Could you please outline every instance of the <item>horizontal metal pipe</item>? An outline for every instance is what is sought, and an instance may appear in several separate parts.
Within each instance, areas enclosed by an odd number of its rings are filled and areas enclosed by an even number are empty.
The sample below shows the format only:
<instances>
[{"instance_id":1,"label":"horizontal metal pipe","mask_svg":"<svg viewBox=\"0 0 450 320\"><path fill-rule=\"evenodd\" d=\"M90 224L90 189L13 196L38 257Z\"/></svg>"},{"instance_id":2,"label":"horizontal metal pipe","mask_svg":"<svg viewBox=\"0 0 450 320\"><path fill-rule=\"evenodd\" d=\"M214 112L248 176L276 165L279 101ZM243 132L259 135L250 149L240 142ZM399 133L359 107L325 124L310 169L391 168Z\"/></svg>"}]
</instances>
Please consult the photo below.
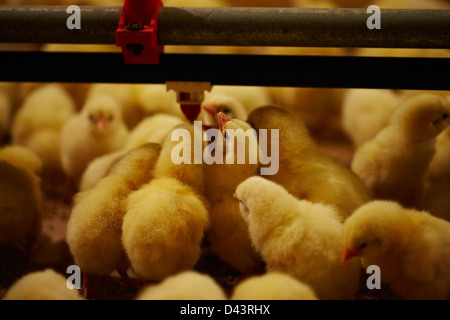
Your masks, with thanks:
<instances>
[{"instance_id":1,"label":"horizontal metal pipe","mask_svg":"<svg viewBox=\"0 0 450 320\"><path fill-rule=\"evenodd\" d=\"M328 88L378 88L432 90L450 90L450 82L441 80L447 78L450 73L450 58L406 58L306 56L242 55L202 55L180 54L162 54L160 65L125 65L121 53L59 53L37 52L0 52L0 81L27 82L131 83L164 83L168 81L209 82L213 85L237 85Z\"/></svg>"},{"instance_id":2,"label":"horizontal metal pipe","mask_svg":"<svg viewBox=\"0 0 450 320\"><path fill-rule=\"evenodd\" d=\"M381 9L381 30L368 30L366 22L370 16L365 9L270 8L242 8L226 7L220 8L164 7L159 10L159 25L158 40L160 45L211 45L234 46L284 46L315 47L380 47L413 48L450 48L450 10L388 9ZM121 13L121 7L103 7L81 6L81 30L69 30L66 26L66 21L71 14L67 13L65 6L0 6L0 42L25 43L81 43L114 44L116 31Z\"/></svg>"}]
</instances>

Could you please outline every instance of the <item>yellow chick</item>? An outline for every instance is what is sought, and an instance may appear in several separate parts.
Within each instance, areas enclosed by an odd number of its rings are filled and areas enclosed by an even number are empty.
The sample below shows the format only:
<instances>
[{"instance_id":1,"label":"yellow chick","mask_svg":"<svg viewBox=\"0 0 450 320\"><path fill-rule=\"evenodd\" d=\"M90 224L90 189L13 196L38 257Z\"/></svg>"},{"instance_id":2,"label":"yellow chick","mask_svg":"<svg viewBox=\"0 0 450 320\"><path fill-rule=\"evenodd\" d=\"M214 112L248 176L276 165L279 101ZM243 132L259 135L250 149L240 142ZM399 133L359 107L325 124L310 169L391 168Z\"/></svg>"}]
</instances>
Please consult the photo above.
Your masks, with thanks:
<instances>
[{"instance_id":1,"label":"yellow chick","mask_svg":"<svg viewBox=\"0 0 450 320\"><path fill-rule=\"evenodd\" d=\"M421 94L410 98L402 102L395 110L391 117L389 124L372 139L361 146L355 153L351 166L352 170L359 176L378 199L394 200L408 207L414 207L418 205L417 201L422 195L427 169L435 151L436 138L450 123L450 104L444 97L428 94Z\"/></svg>"},{"instance_id":2,"label":"yellow chick","mask_svg":"<svg viewBox=\"0 0 450 320\"><path fill-rule=\"evenodd\" d=\"M233 96L218 92L208 94L202 104L202 116L203 126L206 128L219 128L219 124L217 114L221 112L231 119L235 119L246 120L248 115L248 114L242 103Z\"/></svg>"},{"instance_id":3,"label":"yellow chick","mask_svg":"<svg viewBox=\"0 0 450 320\"><path fill-rule=\"evenodd\" d=\"M256 108L268 105L272 103L272 98L269 89L265 87L255 86L214 85L210 92L205 92L205 100L207 101L210 95L220 94L232 97L241 103L245 110L247 115ZM241 118L235 117L239 119Z\"/></svg>"},{"instance_id":4,"label":"yellow chick","mask_svg":"<svg viewBox=\"0 0 450 320\"><path fill-rule=\"evenodd\" d=\"M225 292L211 276L193 270L189 270L170 276L169 276L159 283L147 286L138 293L136 300L226 300L227 298Z\"/></svg>"},{"instance_id":5,"label":"yellow chick","mask_svg":"<svg viewBox=\"0 0 450 320\"><path fill-rule=\"evenodd\" d=\"M343 235L343 222L337 211L333 207L319 203L312 203L306 200L299 200L286 191L282 186L258 176L247 179L236 188L235 196L239 201L240 211L247 223L253 245L262 256L269 272L284 272L311 286L320 299L327 300L354 299L359 288L361 266L359 261L353 261L347 264L341 262L341 257L344 247L342 239Z\"/></svg>"},{"instance_id":6,"label":"yellow chick","mask_svg":"<svg viewBox=\"0 0 450 320\"><path fill-rule=\"evenodd\" d=\"M146 117L140 121L137 125L130 133L127 139L125 147L126 150L130 150L138 147L148 142L157 143L161 144L164 140L168 133L175 127L186 122L183 118L176 116L164 113L159 113L152 116Z\"/></svg>"},{"instance_id":7,"label":"yellow chick","mask_svg":"<svg viewBox=\"0 0 450 320\"><path fill-rule=\"evenodd\" d=\"M30 173L30 177L38 187L40 183L40 175L42 171L43 165L42 160L37 154L25 147L20 146L16 145L9 145L0 149L0 160L7 162L13 165L18 168L25 170Z\"/></svg>"},{"instance_id":8,"label":"yellow chick","mask_svg":"<svg viewBox=\"0 0 450 320\"><path fill-rule=\"evenodd\" d=\"M429 174L436 178L449 172L450 170L450 127L439 134L436 140L436 146L435 144L436 151L431 162L429 166Z\"/></svg>"},{"instance_id":9,"label":"yellow chick","mask_svg":"<svg viewBox=\"0 0 450 320\"><path fill-rule=\"evenodd\" d=\"M129 266L122 244L122 228L123 218L127 210L127 196L136 190L153 178L152 172L159 155L160 147L156 144L147 144L141 147L128 152L110 169L110 173L90 189L76 194L73 208L67 226L66 240L77 265L85 272L85 281L91 274L106 275L117 270L125 281L127 278L127 270ZM84 284L84 290L89 291L89 282Z\"/></svg>"},{"instance_id":10,"label":"yellow chick","mask_svg":"<svg viewBox=\"0 0 450 320\"><path fill-rule=\"evenodd\" d=\"M87 190L91 188L103 178L107 176L112 168L128 151L126 150L120 150L100 156L91 161L83 173L80 183L79 190L83 191Z\"/></svg>"},{"instance_id":11,"label":"yellow chick","mask_svg":"<svg viewBox=\"0 0 450 320\"><path fill-rule=\"evenodd\" d=\"M258 174L258 145L256 135L246 122L236 119L231 120L222 113L219 113L220 127L219 137L216 138L219 144L222 140L224 144L222 152L218 147L214 152L222 159L222 163L215 162L205 165L206 196L211 205L211 224L207 232L207 237L210 247L210 251L221 259L241 272L244 277L257 271L263 264L260 256L252 246L247 226L240 213L238 204L232 197L237 185L247 178ZM244 150L245 154L244 164L238 164L238 153ZM234 139L226 130L234 130ZM238 145L244 139L244 149ZM253 156L256 161L252 164L250 160Z\"/></svg>"},{"instance_id":12,"label":"yellow chick","mask_svg":"<svg viewBox=\"0 0 450 320\"><path fill-rule=\"evenodd\" d=\"M257 276L253 276L244 280L234 288L231 296L231 300L319 300L313 289L308 285L287 274L279 272L269 272L265 274Z\"/></svg>"},{"instance_id":13,"label":"yellow chick","mask_svg":"<svg viewBox=\"0 0 450 320\"><path fill-rule=\"evenodd\" d=\"M77 289L69 289L67 285L67 279L61 274L50 268L44 270L31 272L23 276L13 283L13 284L7 291L3 299L4 300L85 300L83 296L82 297Z\"/></svg>"},{"instance_id":14,"label":"yellow chick","mask_svg":"<svg viewBox=\"0 0 450 320\"><path fill-rule=\"evenodd\" d=\"M43 168L42 177L44 190L49 194L59 194L62 192L57 188L65 180L61 160L60 138L63 127L69 119L76 114L76 108L74 100L61 84L51 83L39 86L28 94L16 113L12 123L11 132L13 144L23 146L28 148L37 154L43 160Z\"/></svg>"},{"instance_id":15,"label":"yellow chick","mask_svg":"<svg viewBox=\"0 0 450 320\"><path fill-rule=\"evenodd\" d=\"M359 148L362 144L371 139L388 124L391 114L401 101L401 97L392 90L384 89L348 89L345 95L342 108L342 126L344 131L351 140L355 148Z\"/></svg>"},{"instance_id":16,"label":"yellow chick","mask_svg":"<svg viewBox=\"0 0 450 320\"><path fill-rule=\"evenodd\" d=\"M32 248L41 232L42 222L42 193L40 184L41 180L38 174L42 168L42 162L36 154L26 148L18 146L9 146L0 149L0 245L15 246L29 254L31 253Z\"/></svg>"},{"instance_id":17,"label":"yellow chick","mask_svg":"<svg viewBox=\"0 0 450 320\"><path fill-rule=\"evenodd\" d=\"M344 234L345 250L343 259L348 260L356 256L360 258L364 267L375 265L379 267L381 272L381 281L386 282L398 296L406 300L445 299L450 299L450 276L448 272L450 268L450 223L442 219L437 218L424 211L404 208L396 202L385 200L376 200L362 206L344 223Z\"/></svg>"},{"instance_id":18,"label":"yellow chick","mask_svg":"<svg viewBox=\"0 0 450 320\"><path fill-rule=\"evenodd\" d=\"M99 95L109 95L116 100L120 108L123 120L126 125L128 129L132 129L142 118L144 114L137 100L136 93L135 93L137 85L127 84L116 84L96 83L92 84L88 92L86 99L89 99L94 96Z\"/></svg>"},{"instance_id":19,"label":"yellow chick","mask_svg":"<svg viewBox=\"0 0 450 320\"><path fill-rule=\"evenodd\" d=\"M9 133L9 129L11 117L11 103L6 93L0 91L0 144L2 144L3 143L5 139L7 134Z\"/></svg>"},{"instance_id":20,"label":"yellow chick","mask_svg":"<svg viewBox=\"0 0 450 320\"><path fill-rule=\"evenodd\" d=\"M81 112L71 118L64 126L61 135L60 145L61 151L61 159L64 171L67 175L73 179L78 187L82 174L92 160L99 156L123 149L129 133L127 127L123 121L120 108L115 99L108 95L96 95L87 100Z\"/></svg>"},{"instance_id":21,"label":"yellow chick","mask_svg":"<svg viewBox=\"0 0 450 320\"><path fill-rule=\"evenodd\" d=\"M279 171L275 174L264 177L281 185L297 198L332 205L336 208L344 218L348 217L356 208L372 199L372 195L362 181L356 174L333 158L319 151L303 123L289 112L278 107L270 106L257 109L249 115L247 122L255 129L268 129L267 148L269 152L273 149L271 133L273 129L279 131Z\"/></svg>"},{"instance_id":22,"label":"yellow chick","mask_svg":"<svg viewBox=\"0 0 450 320\"><path fill-rule=\"evenodd\" d=\"M176 116L184 120L184 116L181 110L180 106L177 101L177 95L175 91L171 90L167 91L167 86L163 84L143 84L141 85L136 85L135 90L136 100L142 111L144 117L159 114L161 113Z\"/></svg>"},{"instance_id":23,"label":"yellow chick","mask_svg":"<svg viewBox=\"0 0 450 320\"><path fill-rule=\"evenodd\" d=\"M434 216L450 221L450 193L448 192L450 185L450 128L447 128L438 136L436 144L436 151L430 164L426 177L425 185L423 193L422 202L420 208L431 213Z\"/></svg>"},{"instance_id":24,"label":"yellow chick","mask_svg":"<svg viewBox=\"0 0 450 320\"><path fill-rule=\"evenodd\" d=\"M203 195L204 181L202 164L194 164L193 160L196 147L195 136L202 135L201 129L190 125L180 125L171 131L162 145L161 153L154 170L154 179L129 195L127 208L122 227L122 242L133 270L141 278L151 281L160 281L166 277L182 271L193 269L200 257L202 250L201 244L205 231L209 225L208 205ZM180 152L184 156L179 163Z\"/></svg>"}]
</instances>

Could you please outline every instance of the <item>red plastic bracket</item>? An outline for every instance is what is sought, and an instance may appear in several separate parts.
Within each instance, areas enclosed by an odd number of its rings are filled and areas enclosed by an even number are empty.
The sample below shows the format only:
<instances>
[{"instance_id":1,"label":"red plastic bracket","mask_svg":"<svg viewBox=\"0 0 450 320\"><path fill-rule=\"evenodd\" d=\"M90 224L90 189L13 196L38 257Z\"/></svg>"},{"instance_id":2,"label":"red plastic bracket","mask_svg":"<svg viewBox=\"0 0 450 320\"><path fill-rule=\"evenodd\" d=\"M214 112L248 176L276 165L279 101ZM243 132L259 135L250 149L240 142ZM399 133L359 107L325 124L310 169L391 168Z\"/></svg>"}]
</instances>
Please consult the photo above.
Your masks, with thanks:
<instances>
[{"instance_id":1,"label":"red plastic bracket","mask_svg":"<svg viewBox=\"0 0 450 320\"><path fill-rule=\"evenodd\" d=\"M116 31L116 42L117 46L121 47L125 60L125 64L159 64L160 60L160 55L165 48L157 43L158 15L159 8L164 6L161 0L125 0L123 6L119 25Z\"/></svg>"}]
</instances>

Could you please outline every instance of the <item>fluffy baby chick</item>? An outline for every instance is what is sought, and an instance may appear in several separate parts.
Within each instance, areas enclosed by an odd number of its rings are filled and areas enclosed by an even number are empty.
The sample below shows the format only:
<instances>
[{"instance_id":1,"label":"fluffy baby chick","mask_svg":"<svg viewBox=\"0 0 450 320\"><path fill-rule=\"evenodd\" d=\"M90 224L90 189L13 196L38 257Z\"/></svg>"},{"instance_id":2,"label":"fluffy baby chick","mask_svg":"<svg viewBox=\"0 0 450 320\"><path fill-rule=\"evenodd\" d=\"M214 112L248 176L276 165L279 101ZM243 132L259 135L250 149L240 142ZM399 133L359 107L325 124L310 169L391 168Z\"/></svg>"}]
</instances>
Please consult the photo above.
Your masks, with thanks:
<instances>
[{"instance_id":1,"label":"fluffy baby chick","mask_svg":"<svg viewBox=\"0 0 450 320\"><path fill-rule=\"evenodd\" d=\"M67 286L67 280L63 275L56 272L55 270L49 268L42 271L31 272L23 276L13 283L13 284L7 291L3 299L4 300L84 300L84 296L83 298L76 289L69 289Z\"/></svg>"},{"instance_id":2,"label":"fluffy baby chick","mask_svg":"<svg viewBox=\"0 0 450 320\"><path fill-rule=\"evenodd\" d=\"M202 164L194 164L192 159L195 151L194 136L202 134L201 129L188 124L175 127L163 143L160 156L155 166L154 179L129 195L126 214L123 220L122 233L122 241L129 260L133 269L138 276L149 281L159 281L170 275L193 268L199 259L202 251L201 244L205 231L209 225L209 215L206 201L203 196L204 188L203 168ZM189 159L190 163L174 164L174 154L180 155L181 151L185 159ZM176 139L172 140L172 134L182 134L180 141Z\"/></svg>"},{"instance_id":3,"label":"fluffy baby chick","mask_svg":"<svg viewBox=\"0 0 450 320\"><path fill-rule=\"evenodd\" d=\"M41 232L42 218L42 193L40 185L40 178L38 175L42 168L42 162L36 154L26 148L18 146L11 146L0 149L0 245L15 246L30 254L33 246Z\"/></svg>"},{"instance_id":4,"label":"fluffy baby chick","mask_svg":"<svg viewBox=\"0 0 450 320\"><path fill-rule=\"evenodd\" d=\"M120 150L124 147L129 132L126 125L122 120L121 110L116 100L108 95L95 95L86 101L82 111L68 121L64 126L61 135L60 145L61 149L61 159L64 171L67 175L73 179L78 187L82 174L92 160L99 156Z\"/></svg>"},{"instance_id":5,"label":"fluffy baby chick","mask_svg":"<svg viewBox=\"0 0 450 320\"><path fill-rule=\"evenodd\" d=\"M205 100L208 100L210 95L221 94L232 97L241 103L245 110L247 114L255 109L272 103L272 98L270 92L267 87L251 86L236 86L216 85L212 87L211 91L205 93Z\"/></svg>"},{"instance_id":6,"label":"fluffy baby chick","mask_svg":"<svg viewBox=\"0 0 450 320\"><path fill-rule=\"evenodd\" d=\"M4 93L0 91L0 145L4 140L9 130L11 115L11 103L6 93Z\"/></svg>"},{"instance_id":7,"label":"fluffy baby chick","mask_svg":"<svg viewBox=\"0 0 450 320\"><path fill-rule=\"evenodd\" d=\"M248 114L242 103L233 96L218 92L208 94L202 104L203 125L207 127L219 128L219 124L217 114L221 112L231 119L235 119L246 120Z\"/></svg>"},{"instance_id":8,"label":"fluffy baby chick","mask_svg":"<svg viewBox=\"0 0 450 320\"><path fill-rule=\"evenodd\" d=\"M110 169L109 175L103 178L92 188L76 194L73 208L67 226L67 233L66 240L76 263L85 274L87 280L91 274L107 275L117 269L120 275L126 279L126 271L129 267L121 241L123 218L127 210L127 196L153 178L153 169L159 155L160 147L156 144L147 144L141 147L128 152ZM89 283L84 283L84 290L89 291Z\"/></svg>"},{"instance_id":9,"label":"fluffy baby chick","mask_svg":"<svg viewBox=\"0 0 450 320\"><path fill-rule=\"evenodd\" d=\"M363 143L371 139L388 124L391 114L400 102L401 97L392 90L378 89L348 89L345 95L342 108L342 126L344 131L354 144L355 148L359 148Z\"/></svg>"},{"instance_id":10,"label":"fluffy baby chick","mask_svg":"<svg viewBox=\"0 0 450 320\"><path fill-rule=\"evenodd\" d=\"M94 96L107 94L108 95L115 99L120 107L121 112L124 123L126 124L128 129L132 129L142 118L144 114L137 100L136 91L137 85L125 84L113 84L97 83L92 85L87 93L87 100Z\"/></svg>"},{"instance_id":11,"label":"fluffy baby chick","mask_svg":"<svg viewBox=\"0 0 450 320\"><path fill-rule=\"evenodd\" d=\"M344 247L342 239L343 235L343 226L342 219L334 208L320 203L313 203L306 200L299 200L286 191L282 186L261 177L250 177L237 187L235 196L239 201L240 210L247 223L253 245L262 256L267 265L267 270L286 273L311 286L316 293L319 299L327 300L332 299L353 299L359 287L361 266L359 261L352 261L348 264L342 263L341 258Z\"/></svg>"},{"instance_id":12,"label":"fluffy baby chick","mask_svg":"<svg viewBox=\"0 0 450 320\"><path fill-rule=\"evenodd\" d=\"M396 202L385 200L376 200L362 206L344 223L344 233L345 251L343 259L348 260L356 256L360 257L364 268L375 264L381 269L381 280L388 284L397 295L406 300L417 299L450 299L450 276L448 270L450 270L450 223L442 219L437 218L424 211L404 208Z\"/></svg>"},{"instance_id":13,"label":"fluffy baby chick","mask_svg":"<svg viewBox=\"0 0 450 320\"><path fill-rule=\"evenodd\" d=\"M157 143L162 143L169 132L175 127L186 122L183 118L176 116L164 113L160 113L152 116L148 116L141 120L138 124L130 133L127 139L125 147L126 150L130 150L138 147L148 142Z\"/></svg>"},{"instance_id":14,"label":"fluffy baby chick","mask_svg":"<svg viewBox=\"0 0 450 320\"><path fill-rule=\"evenodd\" d=\"M108 175L111 169L128 151L126 150L120 150L100 156L91 161L83 173L80 183L79 191L84 191L89 189L93 187L100 180Z\"/></svg>"},{"instance_id":15,"label":"fluffy baby chick","mask_svg":"<svg viewBox=\"0 0 450 320\"><path fill-rule=\"evenodd\" d=\"M136 300L226 300L227 298L224 291L211 276L194 271L185 271L178 274L166 277L161 283L148 286L141 291L136 298Z\"/></svg>"},{"instance_id":16,"label":"fluffy baby chick","mask_svg":"<svg viewBox=\"0 0 450 320\"><path fill-rule=\"evenodd\" d=\"M281 185L297 198L332 205L336 208L344 218L348 217L356 208L372 199L372 195L359 177L348 168L343 166L333 158L319 151L304 124L289 112L278 107L268 106L254 110L249 116L247 122L251 124L254 129L268 129L267 148L268 152L276 147L271 144L271 130L279 130L279 169L276 174L264 176L268 179Z\"/></svg>"},{"instance_id":17,"label":"fluffy baby chick","mask_svg":"<svg viewBox=\"0 0 450 320\"><path fill-rule=\"evenodd\" d=\"M280 272L270 272L263 275L257 276L253 276L244 280L234 288L231 296L231 300L319 300L313 289L308 285L298 280L294 277Z\"/></svg>"},{"instance_id":18,"label":"fluffy baby chick","mask_svg":"<svg viewBox=\"0 0 450 320\"><path fill-rule=\"evenodd\" d=\"M177 101L177 95L175 91L171 90L167 91L167 86L163 84L145 84L141 85L136 85L135 90L136 100L142 111L144 116L150 116L162 113L172 115L184 119L184 116L181 110L180 106Z\"/></svg>"},{"instance_id":19,"label":"fluffy baby chick","mask_svg":"<svg viewBox=\"0 0 450 320\"><path fill-rule=\"evenodd\" d=\"M438 136L436 144L436 151L431 162L426 176L425 185L422 198L422 202L420 208L431 213L433 215L446 220L450 222L450 195L448 191L450 186L450 128L447 128Z\"/></svg>"},{"instance_id":20,"label":"fluffy baby chick","mask_svg":"<svg viewBox=\"0 0 450 320\"><path fill-rule=\"evenodd\" d=\"M394 200L408 207L415 207L423 191L425 176L427 169L435 151L436 137L450 124L450 104L444 97L428 94L421 94L410 98L402 102L396 109L392 115L389 124L372 139L360 147L355 154L351 166L352 170L359 176L378 199Z\"/></svg>"},{"instance_id":21,"label":"fluffy baby chick","mask_svg":"<svg viewBox=\"0 0 450 320\"><path fill-rule=\"evenodd\" d=\"M237 269L245 276L257 272L263 263L260 256L252 246L247 226L240 213L238 204L232 197L237 185L247 178L258 174L258 147L256 135L246 122L236 119L231 120L222 113L219 113L220 125L220 132L217 138L218 144L223 140L224 144L223 150L216 148L214 156L218 153L222 163L215 162L205 166L206 196L211 205L211 224L207 232L207 236L211 252L215 254L222 260ZM237 162L238 153L245 151L245 160L243 165ZM239 149L239 139L244 139L244 149ZM235 130L235 139L226 130ZM256 159L254 163L249 162L252 156ZM230 145L234 139L236 145Z\"/></svg>"},{"instance_id":22,"label":"fluffy baby chick","mask_svg":"<svg viewBox=\"0 0 450 320\"><path fill-rule=\"evenodd\" d=\"M41 174L43 166L42 160L37 154L25 147L20 146L16 145L10 145L4 147L0 149L0 160L7 162L21 169L25 170L30 173L34 182L38 185L40 180L39 175Z\"/></svg>"},{"instance_id":23,"label":"fluffy baby chick","mask_svg":"<svg viewBox=\"0 0 450 320\"><path fill-rule=\"evenodd\" d=\"M50 194L60 194L62 190L58 190L56 186L60 184L64 178L64 174L61 161L61 156L60 141L62 129L68 120L75 115L76 111L75 103L73 99L63 86L55 83L41 85L28 94L16 113L12 123L11 132L13 144L25 146L37 154L43 160L43 168L42 177L44 190Z\"/></svg>"}]
</instances>

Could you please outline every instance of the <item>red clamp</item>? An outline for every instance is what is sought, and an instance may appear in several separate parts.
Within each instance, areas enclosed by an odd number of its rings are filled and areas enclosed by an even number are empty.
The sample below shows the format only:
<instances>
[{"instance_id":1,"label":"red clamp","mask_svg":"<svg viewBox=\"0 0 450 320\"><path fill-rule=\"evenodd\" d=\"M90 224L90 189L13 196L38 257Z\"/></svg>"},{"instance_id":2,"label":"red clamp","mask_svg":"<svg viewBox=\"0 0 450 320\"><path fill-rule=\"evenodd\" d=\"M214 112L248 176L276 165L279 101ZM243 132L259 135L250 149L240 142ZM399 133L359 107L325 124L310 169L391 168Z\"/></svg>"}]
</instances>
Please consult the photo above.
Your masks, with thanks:
<instances>
[{"instance_id":1,"label":"red clamp","mask_svg":"<svg viewBox=\"0 0 450 320\"><path fill-rule=\"evenodd\" d=\"M120 21L116 33L116 42L117 46L121 47L125 60L125 64L159 64L159 57L163 50L163 46L157 44L158 11L163 5L161 0L125 0L122 10Z\"/></svg>"}]
</instances>

